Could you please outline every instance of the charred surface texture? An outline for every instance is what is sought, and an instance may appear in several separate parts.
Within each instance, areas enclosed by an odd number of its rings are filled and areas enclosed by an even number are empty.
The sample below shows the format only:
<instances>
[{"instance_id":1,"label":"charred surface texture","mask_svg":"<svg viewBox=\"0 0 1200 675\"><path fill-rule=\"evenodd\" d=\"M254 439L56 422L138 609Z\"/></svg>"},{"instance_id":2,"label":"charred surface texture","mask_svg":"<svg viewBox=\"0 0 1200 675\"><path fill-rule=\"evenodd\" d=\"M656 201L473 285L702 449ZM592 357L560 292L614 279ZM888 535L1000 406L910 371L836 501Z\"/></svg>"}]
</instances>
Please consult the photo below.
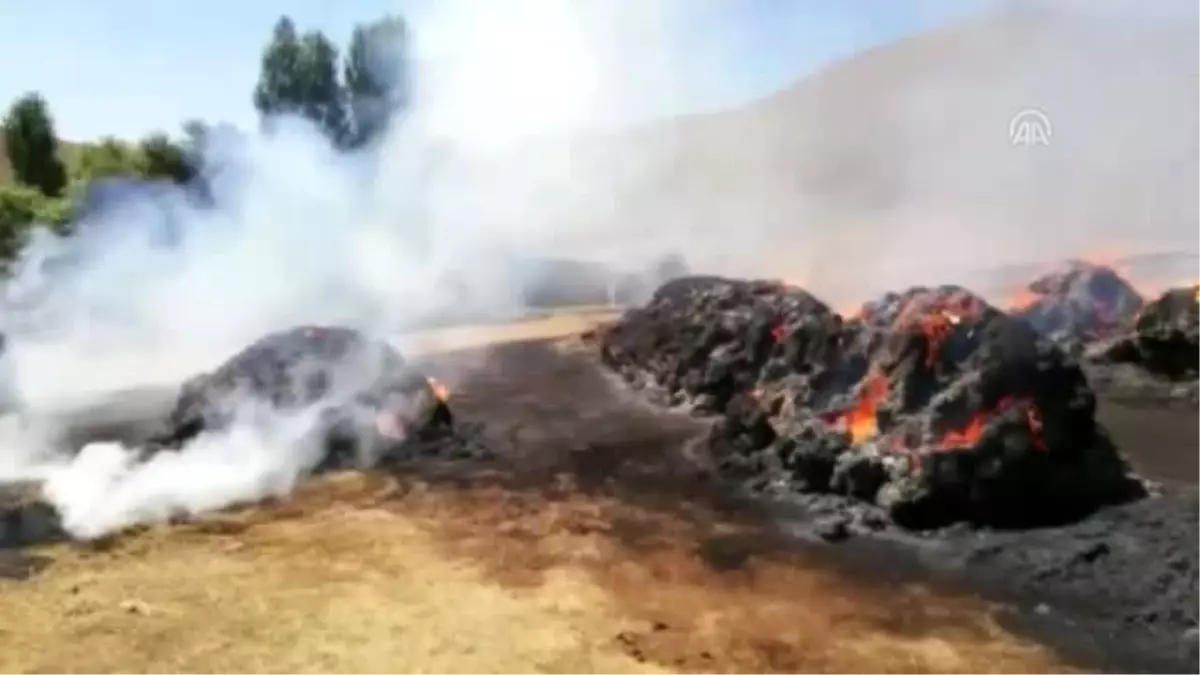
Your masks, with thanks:
<instances>
[{"instance_id":1,"label":"charred surface texture","mask_svg":"<svg viewBox=\"0 0 1200 675\"><path fill-rule=\"evenodd\" d=\"M601 359L633 385L650 390L658 400L720 415L707 446L726 476L746 481L752 488L777 488L804 493L845 495L877 505L898 525L921 529L960 521L1003 526L1043 525L1075 519L1100 505L1140 495L1140 485L1127 476L1126 466L1094 419L1095 399L1078 364L1025 322L1011 318L960 287L917 288L865 304L861 315L847 322L805 291L772 282L703 278L675 280L661 289L646 307L629 312L621 322L599 335Z\"/></svg>"},{"instance_id":2,"label":"charred surface texture","mask_svg":"<svg viewBox=\"0 0 1200 675\"><path fill-rule=\"evenodd\" d=\"M409 366L391 346L347 328L307 326L268 335L230 359L218 369L185 382L163 431L151 440L151 449L178 448L201 433L225 430L242 416L274 416L308 410L316 413L313 441L324 447L320 468L401 460L413 454L462 454L468 451L454 438L451 413L446 403L434 392L425 376Z\"/></svg>"}]
</instances>

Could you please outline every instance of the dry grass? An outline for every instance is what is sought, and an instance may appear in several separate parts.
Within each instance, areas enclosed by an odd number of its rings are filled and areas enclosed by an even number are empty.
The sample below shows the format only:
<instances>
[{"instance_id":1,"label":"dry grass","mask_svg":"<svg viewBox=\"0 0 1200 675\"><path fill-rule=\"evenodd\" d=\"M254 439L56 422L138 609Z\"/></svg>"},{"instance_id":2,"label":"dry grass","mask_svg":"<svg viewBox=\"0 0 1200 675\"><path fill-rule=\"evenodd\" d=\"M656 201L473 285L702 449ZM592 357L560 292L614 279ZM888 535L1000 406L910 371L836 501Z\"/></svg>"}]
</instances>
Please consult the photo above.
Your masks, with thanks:
<instances>
[{"instance_id":1,"label":"dry grass","mask_svg":"<svg viewBox=\"0 0 1200 675\"><path fill-rule=\"evenodd\" d=\"M401 337L397 341L403 353L416 355L467 349L492 344L499 344L522 341L563 337L576 334L617 317L618 312L608 307L595 307L587 306L560 310L548 315L505 324L460 326L428 331Z\"/></svg>"},{"instance_id":2,"label":"dry grass","mask_svg":"<svg viewBox=\"0 0 1200 675\"><path fill-rule=\"evenodd\" d=\"M0 614L1 672L366 672L588 672L739 671L1042 672L1063 668L1042 651L998 630L980 603L937 597L919 588L887 588L853 583L824 568L757 558L739 570L717 573L695 552L693 527L633 511L616 503L572 497L550 501L487 487L461 493L349 475L310 485L288 502L183 526L152 528L96 549L57 548L55 564L35 580L0 584L8 610ZM632 548L621 537L638 520L641 542Z\"/></svg>"}]
</instances>

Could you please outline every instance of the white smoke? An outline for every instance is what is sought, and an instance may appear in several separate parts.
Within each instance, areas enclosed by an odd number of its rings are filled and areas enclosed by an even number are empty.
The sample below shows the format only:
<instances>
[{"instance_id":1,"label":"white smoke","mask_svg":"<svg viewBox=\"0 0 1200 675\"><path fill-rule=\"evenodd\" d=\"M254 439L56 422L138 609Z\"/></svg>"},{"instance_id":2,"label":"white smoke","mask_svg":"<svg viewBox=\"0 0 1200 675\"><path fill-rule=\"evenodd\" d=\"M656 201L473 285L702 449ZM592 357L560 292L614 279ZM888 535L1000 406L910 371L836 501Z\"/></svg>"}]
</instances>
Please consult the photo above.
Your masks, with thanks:
<instances>
[{"instance_id":1,"label":"white smoke","mask_svg":"<svg viewBox=\"0 0 1200 675\"><path fill-rule=\"evenodd\" d=\"M267 333L301 324L337 324L387 338L449 312L473 319L519 311L514 250L530 256L554 234L525 216L524 205L473 174L474 159L558 121L578 123L588 103L570 84L579 77L583 45L564 31L571 19L560 3L529 1L529 13L486 11L478 3L448 4L418 27L417 105L374 149L357 155L339 154L302 120L282 120L269 134L216 139L207 149L206 165L221 167L210 183L217 209L198 208L178 193L102 211L77 224L78 236L62 239L42 232L30 245L5 291L11 392L22 412L0 440L0 469L8 476L44 476L46 492L74 536L93 537L134 524L213 509L287 491L321 456L307 441L321 403L289 417L244 415L226 432L201 435L178 451L142 458L136 446L113 441L87 443L76 453L58 422L102 401L149 389L160 391L162 413L179 381L210 368ZM161 230L169 225L180 233L174 246L162 246ZM506 88L511 105L499 105L496 87ZM505 46L483 37L504 33Z\"/></svg>"},{"instance_id":2,"label":"white smoke","mask_svg":"<svg viewBox=\"0 0 1200 675\"><path fill-rule=\"evenodd\" d=\"M235 424L223 432L199 435L180 452L160 452L143 461L138 456L136 450L116 442L98 442L85 445L73 461L48 474L43 494L58 509L64 528L77 538L93 538L137 524L164 521L268 497L288 495L299 478L316 466L323 451L310 435L314 422L310 410L298 415L273 416L264 424Z\"/></svg>"}]
</instances>

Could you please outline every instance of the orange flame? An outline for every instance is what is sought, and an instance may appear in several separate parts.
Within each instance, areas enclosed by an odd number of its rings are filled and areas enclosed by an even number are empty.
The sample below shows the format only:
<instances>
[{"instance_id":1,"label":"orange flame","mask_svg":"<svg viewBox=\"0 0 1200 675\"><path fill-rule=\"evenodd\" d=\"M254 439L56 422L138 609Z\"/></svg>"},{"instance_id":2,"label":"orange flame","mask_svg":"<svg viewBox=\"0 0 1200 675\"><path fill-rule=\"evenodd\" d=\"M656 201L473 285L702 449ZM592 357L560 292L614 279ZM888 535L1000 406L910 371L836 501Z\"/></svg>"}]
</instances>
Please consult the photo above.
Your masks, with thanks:
<instances>
[{"instance_id":1,"label":"orange flame","mask_svg":"<svg viewBox=\"0 0 1200 675\"><path fill-rule=\"evenodd\" d=\"M449 400L450 396L450 391L448 387L437 379L431 377L427 377L428 383L431 389L438 400L445 402Z\"/></svg>"},{"instance_id":2,"label":"orange flame","mask_svg":"<svg viewBox=\"0 0 1200 675\"><path fill-rule=\"evenodd\" d=\"M826 417L826 421L832 424L843 423L849 433L852 444L860 444L878 435L877 414L878 405L889 395L889 383L882 374L876 372L869 375L861 388L855 403L849 410L840 411Z\"/></svg>"}]
</instances>

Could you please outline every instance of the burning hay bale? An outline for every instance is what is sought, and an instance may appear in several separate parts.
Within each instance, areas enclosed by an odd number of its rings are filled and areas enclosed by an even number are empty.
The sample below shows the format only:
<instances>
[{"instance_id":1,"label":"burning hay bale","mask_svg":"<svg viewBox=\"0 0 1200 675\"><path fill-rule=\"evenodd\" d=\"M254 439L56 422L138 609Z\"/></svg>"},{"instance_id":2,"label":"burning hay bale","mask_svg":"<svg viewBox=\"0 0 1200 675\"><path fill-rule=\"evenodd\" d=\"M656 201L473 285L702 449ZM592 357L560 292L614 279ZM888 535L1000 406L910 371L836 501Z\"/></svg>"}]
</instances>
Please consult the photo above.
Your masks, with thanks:
<instances>
[{"instance_id":1,"label":"burning hay bale","mask_svg":"<svg viewBox=\"0 0 1200 675\"><path fill-rule=\"evenodd\" d=\"M1138 292L1114 270L1108 267L1075 260L1063 268L1038 278L1024 288L1010 303L1010 311L1029 322L1035 329L1069 349L1078 349L1085 343L1109 337L1131 323L1145 302Z\"/></svg>"},{"instance_id":2,"label":"burning hay bale","mask_svg":"<svg viewBox=\"0 0 1200 675\"><path fill-rule=\"evenodd\" d=\"M444 386L414 371L391 346L346 328L301 327L265 336L211 373L198 376L185 383L163 431L152 440L152 449L177 448L204 432L219 432L251 415L281 415L316 410L315 440L325 448L321 469L350 465L372 465L379 461L400 459L421 452L462 451L461 447L446 441L452 437L452 419Z\"/></svg>"},{"instance_id":3,"label":"burning hay bale","mask_svg":"<svg viewBox=\"0 0 1200 675\"><path fill-rule=\"evenodd\" d=\"M1132 490L1123 462L1094 421L1094 398L1081 370L1067 355L1031 328L959 287L917 288L866 304L860 316L847 321L806 292L776 282L710 279L679 279L663 287L646 307L633 311L601 337L601 358L629 381L660 393L665 400L721 414L708 442L715 459L726 473L760 483L774 479L802 492L844 494L879 505L900 525L921 529L961 520L1000 525L1027 525L1067 519Z\"/></svg>"}]
</instances>

